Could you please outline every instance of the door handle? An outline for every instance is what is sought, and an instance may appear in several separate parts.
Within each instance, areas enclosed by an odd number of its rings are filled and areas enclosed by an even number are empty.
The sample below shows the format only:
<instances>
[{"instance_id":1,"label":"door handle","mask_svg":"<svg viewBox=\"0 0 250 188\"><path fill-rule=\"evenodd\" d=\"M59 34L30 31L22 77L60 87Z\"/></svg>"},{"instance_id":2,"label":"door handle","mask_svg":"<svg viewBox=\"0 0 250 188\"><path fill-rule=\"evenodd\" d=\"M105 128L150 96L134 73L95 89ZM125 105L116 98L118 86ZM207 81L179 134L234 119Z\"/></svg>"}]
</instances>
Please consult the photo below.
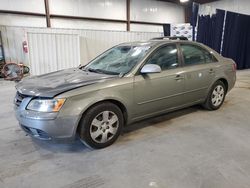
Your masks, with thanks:
<instances>
[{"instance_id":1,"label":"door handle","mask_svg":"<svg viewBox=\"0 0 250 188\"><path fill-rule=\"evenodd\" d=\"M184 79L184 76L183 76L179 74L177 74L175 78L175 80L178 80L176 81Z\"/></svg>"}]
</instances>

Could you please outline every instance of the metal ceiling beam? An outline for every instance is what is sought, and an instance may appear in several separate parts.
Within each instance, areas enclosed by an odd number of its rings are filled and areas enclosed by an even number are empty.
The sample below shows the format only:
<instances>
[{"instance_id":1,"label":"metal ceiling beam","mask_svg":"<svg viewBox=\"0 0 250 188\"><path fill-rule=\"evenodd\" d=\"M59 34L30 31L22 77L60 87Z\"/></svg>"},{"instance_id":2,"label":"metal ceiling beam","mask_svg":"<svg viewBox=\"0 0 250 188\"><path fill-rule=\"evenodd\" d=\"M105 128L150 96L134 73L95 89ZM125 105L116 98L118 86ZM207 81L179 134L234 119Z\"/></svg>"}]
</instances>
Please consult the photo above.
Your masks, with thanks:
<instances>
[{"instance_id":1,"label":"metal ceiling beam","mask_svg":"<svg viewBox=\"0 0 250 188\"><path fill-rule=\"evenodd\" d=\"M135 21L131 20L130 22L133 24L137 24L148 25L161 26L163 26L164 23L148 22L144 21Z\"/></svg>"},{"instance_id":2,"label":"metal ceiling beam","mask_svg":"<svg viewBox=\"0 0 250 188\"><path fill-rule=\"evenodd\" d=\"M46 15L42 13L28 12L18 11L4 10L0 10L0 14L10 14L21 15L32 16L36 16L43 17Z\"/></svg>"},{"instance_id":3,"label":"metal ceiling beam","mask_svg":"<svg viewBox=\"0 0 250 188\"><path fill-rule=\"evenodd\" d=\"M128 21L124 20L111 19L101 18L86 17L78 16L74 16L62 15L54 14L50 14L50 18L53 18L51 19L55 18L66 19L70 19L74 20L75 19L80 20L95 21L99 21L112 22L121 23L125 23Z\"/></svg>"},{"instance_id":4,"label":"metal ceiling beam","mask_svg":"<svg viewBox=\"0 0 250 188\"><path fill-rule=\"evenodd\" d=\"M216 1L219 1L217 0L193 0L196 2L202 4L208 3Z\"/></svg>"}]
</instances>

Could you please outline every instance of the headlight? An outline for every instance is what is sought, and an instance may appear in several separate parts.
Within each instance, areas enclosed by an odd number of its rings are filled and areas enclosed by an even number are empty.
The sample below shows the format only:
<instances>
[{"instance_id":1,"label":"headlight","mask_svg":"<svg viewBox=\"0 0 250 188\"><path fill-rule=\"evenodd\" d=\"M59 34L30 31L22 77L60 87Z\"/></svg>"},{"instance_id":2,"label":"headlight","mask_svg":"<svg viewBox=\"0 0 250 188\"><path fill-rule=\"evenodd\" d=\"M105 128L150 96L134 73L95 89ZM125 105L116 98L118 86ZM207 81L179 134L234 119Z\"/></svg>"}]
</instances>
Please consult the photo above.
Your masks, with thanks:
<instances>
[{"instance_id":1,"label":"headlight","mask_svg":"<svg viewBox=\"0 0 250 188\"><path fill-rule=\"evenodd\" d=\"M66 99L34 99L28 104L27 109L30 110L42 112L58 112L60 110L64 103Z\"/></svg>"}]
</instances>

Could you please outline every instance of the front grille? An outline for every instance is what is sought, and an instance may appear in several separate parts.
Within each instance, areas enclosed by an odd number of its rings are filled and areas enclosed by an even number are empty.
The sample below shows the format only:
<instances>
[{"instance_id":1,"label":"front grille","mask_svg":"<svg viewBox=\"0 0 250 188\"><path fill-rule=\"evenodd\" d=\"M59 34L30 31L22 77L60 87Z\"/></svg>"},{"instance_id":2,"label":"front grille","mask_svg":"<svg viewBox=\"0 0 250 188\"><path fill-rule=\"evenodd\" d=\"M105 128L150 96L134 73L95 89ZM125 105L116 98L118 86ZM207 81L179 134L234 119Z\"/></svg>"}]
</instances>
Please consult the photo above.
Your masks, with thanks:
<instances>
[{"instance_id":1,"label":"front grille","mask_svg":"<svg viewBox=\"0 0 250 188\"><path fill-rule=\"evenodd\" d=\"M14 102L17 107L19 107L25 97L28 97L24 95L18 92L17 92L15 97Z\"/></svg>"}]
</instances>

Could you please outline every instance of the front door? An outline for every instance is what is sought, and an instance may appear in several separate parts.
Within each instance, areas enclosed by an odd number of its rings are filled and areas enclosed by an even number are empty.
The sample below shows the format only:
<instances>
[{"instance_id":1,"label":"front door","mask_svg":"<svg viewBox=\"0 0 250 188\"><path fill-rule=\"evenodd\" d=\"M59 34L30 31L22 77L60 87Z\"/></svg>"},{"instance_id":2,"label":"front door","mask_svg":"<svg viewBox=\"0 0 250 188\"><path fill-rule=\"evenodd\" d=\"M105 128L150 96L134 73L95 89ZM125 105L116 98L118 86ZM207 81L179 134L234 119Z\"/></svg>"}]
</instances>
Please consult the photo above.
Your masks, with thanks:
<instances>
[{"instance_id":1,"label":"front door","mask_svg":"<svg viewBox=\"0 0 250 188\"><path fill-rule=\"evenodd\" d=\"M156 64L160 66L163 71L159 73L155 73L143 74L139 73L134 79L134 96L135 102L136 107L134 116L138 119L155 114L166 111L169 109L177 107L182 105L182 94L184 90L184 86L185 80L183 74L183 69L181 68L179 63L178 52L175 44L169 44L158 49L154 51L148 59L145 64Z\"/></svg>"}]
</instances>

